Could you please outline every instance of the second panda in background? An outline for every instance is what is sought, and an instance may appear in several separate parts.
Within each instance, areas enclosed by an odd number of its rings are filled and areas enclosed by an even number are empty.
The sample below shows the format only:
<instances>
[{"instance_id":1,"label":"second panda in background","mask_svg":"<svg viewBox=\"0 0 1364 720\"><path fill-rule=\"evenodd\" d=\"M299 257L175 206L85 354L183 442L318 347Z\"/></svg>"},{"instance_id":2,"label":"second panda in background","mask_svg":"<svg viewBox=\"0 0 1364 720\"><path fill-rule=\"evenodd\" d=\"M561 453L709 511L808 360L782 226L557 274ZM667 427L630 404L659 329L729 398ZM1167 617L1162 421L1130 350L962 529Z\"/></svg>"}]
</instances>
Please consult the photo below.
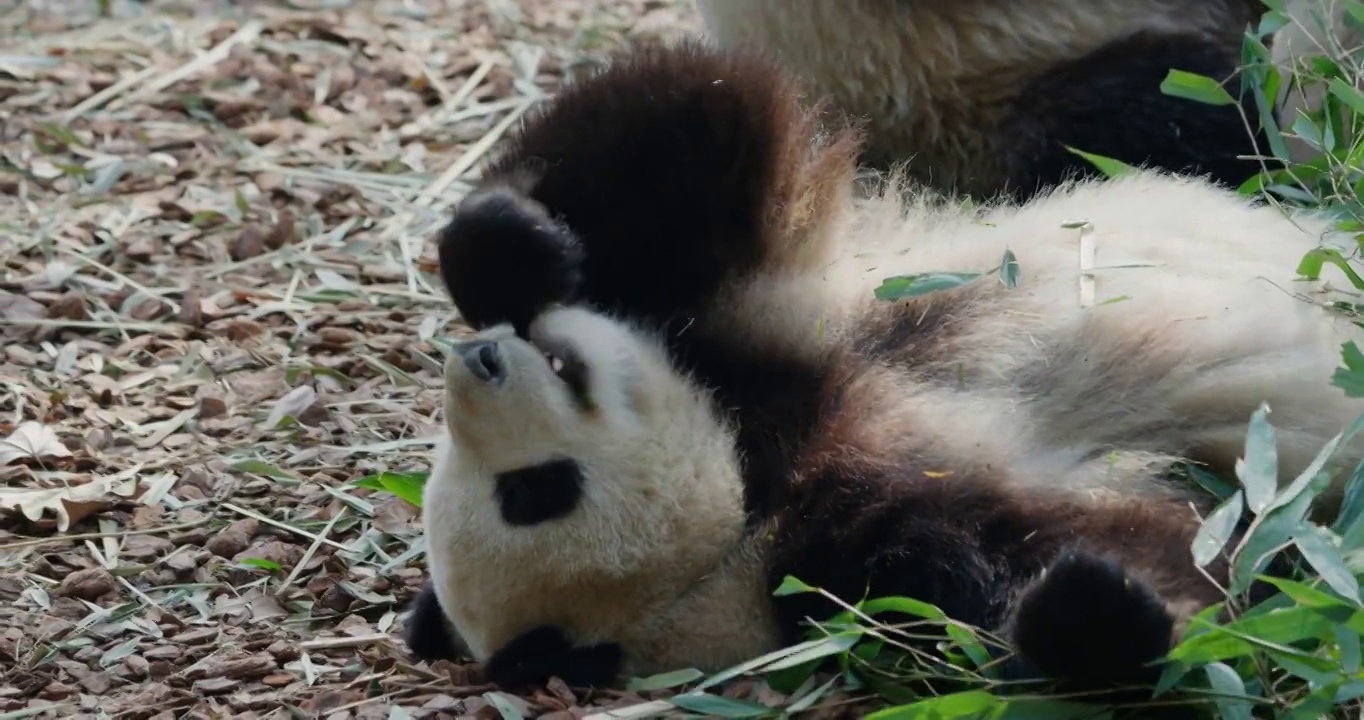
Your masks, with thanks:
<instances>
[{"instance_id":1,"label":"second panda in background","mask_svg":"<svg viewBox=\"0 0 1364 720\"><path fill-rule=\"evenodd\" d=\"M1272 61L1285 76L1276 103L1278 122L1284 131L1289 160L1294 163L1303 163L1312 159L1319 151L1288 131L1299 116L1299 111L1311 112L1319 108L1327 87L1327 83L1317 82L1305 88L1287 81L1294 73L1296 64L1311 60L1313 56L1323 55L1333 58L1355 55L1361 48L1361 34L1359 25L1346 22L1347 0L1288 0L1284 7L1289 22L1274 35L1271 50ZM1357 90L1363 77L1356 71L1350 77Z\"/></svg>"},{"instance_id":2,"label":"second panda in background","mask_svg":"<svg viewBox=\"0 0 1364 720\"><path fill-rule=\"evenodd\" d=\"M1076 183L1022 206L963 207L910 202L898 192L860 202L852 196L857 134L822 124L802 102L798 80L759 56L684 43L618 55L602 73L565 88L505 141L439 238L441 276L474 337L458 345L446 368L446 425L422 504L432 581L409 619L409 645L424 659L470 653L499 685L541 681L553 674L580 685L689 666L713 671L799 639L804 618L824 619L839 608L817 594L771 595L788 573L852 603L865 596L906 595L933 603L958 620L1004 631L1040 674L1085 687L1146 680L1190 613L1221 596L1192 563L1189 545L1209 499L1167 480L1171 465L1189 459L1229 476L1244 446L1247 420L1263 401L1273 407L1281 475L1292 478L1364 407L1327 383L1344 339L1364 339L1354 324L1288 292L1299 257L1329 232L1329 219L1305 214L1293 220L1204 182L1146 170L1116 181ZM985 271L983 276L952 289L888 302L873 296L882 277L945 271ZM1095 298L1081 297L1075 220L1088 221L1096 241ZM1021 280L1012 288L988 272L1009 248L1018 258Z\"/></svg>"},{"instance_id":3,"label":"second panda in background","mask_svg":"<svg viewBox=\"0 0 1364 720\"><path fill-rule=\"evenodd\" d=\"M865 124L868 140L863 160L877 168L906 161L911 178L940 191L986 197L1002 192L1020 200L1076 174L1095 175L1099 170L1064 146L1138 165L1209 176L1218 182L1236 187L1262 169L1259 160L1239 157L1269 154L1253 97L1247 92L1240 106L1215 106L1163 94L1159 87L1171 68L1206 75L1223 82L1236 97L1244 32L1257 27L1266 7L1259 0L779 0L696 0L708 36L722 47L757 48L772 56L840 111ZM1289 0L1290 10L1296 14L1340 0Z\"/></svg>"}]
</instances>

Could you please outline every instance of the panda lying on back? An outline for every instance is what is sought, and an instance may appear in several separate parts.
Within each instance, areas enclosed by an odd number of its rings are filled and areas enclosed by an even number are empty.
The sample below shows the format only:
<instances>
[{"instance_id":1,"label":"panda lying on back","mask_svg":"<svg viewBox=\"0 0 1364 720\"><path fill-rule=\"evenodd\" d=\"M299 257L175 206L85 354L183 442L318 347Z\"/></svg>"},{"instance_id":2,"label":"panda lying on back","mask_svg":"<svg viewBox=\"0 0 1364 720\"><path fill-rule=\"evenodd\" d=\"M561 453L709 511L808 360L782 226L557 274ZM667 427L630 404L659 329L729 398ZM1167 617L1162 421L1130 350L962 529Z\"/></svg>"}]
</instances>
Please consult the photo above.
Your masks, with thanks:
<instances>
[{"instance_id":1,"label":"panda lying on back","mask_svg":"<svg viewBox=\"0 0 1364 720\"><path fill-rule=\"evenodd\" d=\"M880 166L908 160L907 171L915 180L942 190L988 196L1004 190L1021 199L1075 174L1098 175L1098 170L1065 146L1135 164L1208 176L1235 187L1263 169L1257 157L1271 155L1266 134L1258 128L1260 112L1250 91L1236 104L1215 106L1163 94L1160 86L1171 69L1208 75L1237 96L1244 34L1257 29L1268 6L1261 0L785 0L695 0L708 36L722 46L760 49L803 78L838 109L866 124L865 160ZM1283 76L1285 92L1291 84L1289 44L1295 54L1321 54L1327 37L1338 35L1348 49L1358 35L1343 22L1345 0L1288 0L1278 5L1293 21L1265 39ZM1287 93L1273 108L1280 127L1290 129L1304 103ZM1329 17L1325 28L1312 21L1318 12Z\"/></svg>"},{"instance_id":2,"label":"panda lying on back","mask_svg":"<svg viewBox=\"0 0 1364 720\"><path fill-rule=\"evenodd\" d=\"M1171 67L1228 81L1241 61L1242 36L1266 11L1260 0L894 0L696 0L708 35L723 46L762 49L866 126L865 160L879 166L902 161L917 182L983 197L1005 190L1022 199L1075 173L1098 174L1096 169L1066 146L1136 164L1208 174L1236 186L1260 170L1259 162L1237 158L1256 154L1241 111L1254 120L1258 112L1248 92L1241 106L1212 106L1162 94L1160 86Z\"/></svg>"},{"instance_id":3,"label":"panda lying on back","mask_svg":"<svg viewBox=\"0 0 1364 720\"><path fill-rule=\"evenodd\" d=\"M447 424L423 499L431 581L409 617L408 643L422 659L472 654L503 687L542 682L553 674L580 686L683 667L717 670L800 639L802 623L839 609L817 594L771 595L787 574L846 599L903 594L936 604L955 619L1004 632L1020 651L1019 672L1039 672L1078 689L1146 680L1190 614L1222 596L1191 562L1189 547L1206 500L1162 479L1171 462L1188 457L1230 475L1252 412L1263 401L1273 408L1283 472L1293 475L1363 407L1326 383L1353 326L1285 292L1297 261L1328 225L1310 216L1291 222L1209 185L1152 174L1068 187L1022 208L994 207L978 222L962 209L902 204L897 190L864 205L852 202L856 135L819 126L790 77L762 59L687 43L619 55L605 72L567 88L511 138L440 237L441 270L454 302L477 334L458 344L445 369ZM990 275L953 289L892 302L875 299L871 290L887 275L947 270L989 270L1008 247L1018 256L1022 283L1009 288ZM1075 220L1089 220L1098 241L1097 299L1118 302L1079 305Z\"/></svg>"}]
</instances>

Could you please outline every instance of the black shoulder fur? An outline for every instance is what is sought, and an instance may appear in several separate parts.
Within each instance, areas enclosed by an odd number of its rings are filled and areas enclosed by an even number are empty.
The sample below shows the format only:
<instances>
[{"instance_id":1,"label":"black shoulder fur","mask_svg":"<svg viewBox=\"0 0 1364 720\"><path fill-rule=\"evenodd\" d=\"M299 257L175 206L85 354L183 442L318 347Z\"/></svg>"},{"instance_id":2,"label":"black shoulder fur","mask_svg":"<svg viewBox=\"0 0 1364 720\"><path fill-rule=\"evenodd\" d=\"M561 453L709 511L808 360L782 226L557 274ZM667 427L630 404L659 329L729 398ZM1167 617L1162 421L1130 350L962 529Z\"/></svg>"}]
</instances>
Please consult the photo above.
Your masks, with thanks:
<instances>
[{"instance_id":1,"label":"black shoulder fur","mask_svg":"<svg viewBox=\"0 0 1364 720\"><path fill-rule=\"evenodd\" d=\"M566 89L512 138L440 237L441 272L458 308L475 328L509 319L521 325L551 302L583 302L665 328L678 364L716 391L717 406L729 409L737 426L752 521L778 527L769 562L773 588L788 573L854 602L865 595L906 594L937 605L960 620L1007 631L1031 667L1080 689L1154 678L1144 663L1159 658L1171 644L1177 601L1217 602L1221 595L1192 564L1188 548L1198 521L1187 508L1150 502L1103 504L1063 494L1021 493L987 474L958 473L948 481L931 476L932 446L888 455L869 441L858 410L868 402L848 381L873 362L912 363L943 348L972 290L963 288L870 311L849 346L800 354L754 341L717 306L725 283L799 268L805 243L820 242L819 228L836 206L836 194L851 183L858 143L852 131L825 131L801 102L795 81L761 58L687 42L671 47L648 47L620 56L604 73ZM799 640L803 620L827 616L835 607L816 595L775 598L789 640Z\"/></svg>"}]
</instances>

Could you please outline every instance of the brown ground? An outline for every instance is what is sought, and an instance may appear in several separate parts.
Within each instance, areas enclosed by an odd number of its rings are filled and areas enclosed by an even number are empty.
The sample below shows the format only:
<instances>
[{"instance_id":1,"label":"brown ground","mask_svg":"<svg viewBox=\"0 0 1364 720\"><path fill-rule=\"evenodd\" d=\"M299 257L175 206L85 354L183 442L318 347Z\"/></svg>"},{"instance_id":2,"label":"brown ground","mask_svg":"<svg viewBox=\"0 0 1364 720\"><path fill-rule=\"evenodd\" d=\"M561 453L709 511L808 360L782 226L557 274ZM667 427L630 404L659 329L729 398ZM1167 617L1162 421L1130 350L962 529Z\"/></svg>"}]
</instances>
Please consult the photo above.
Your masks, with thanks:
<instances>
[{"instance_id":1,"label":"brown ground","mask_svg":"<svg viewBox=\"0 0 1364 720\"><path fill-rule=\"evenodd\" d=\"M475 666L414 666L396 633L398 614L422 579L417 511L400 498L353 485L367 473L424 470L437 415L436 350L429 342L453 315L437 280L430 237L490 146L535 98L630 37L690 31L696 22L689 0L309 0L297 2L110 2L102 18L97 0L0 0L0 419L0 717L331 717L573 717L649 699L617 692L586 698L562 686L521 699L490 691ZM775 702L772 691L749 683L726 692Z\"/></svg>"}]
</instances>

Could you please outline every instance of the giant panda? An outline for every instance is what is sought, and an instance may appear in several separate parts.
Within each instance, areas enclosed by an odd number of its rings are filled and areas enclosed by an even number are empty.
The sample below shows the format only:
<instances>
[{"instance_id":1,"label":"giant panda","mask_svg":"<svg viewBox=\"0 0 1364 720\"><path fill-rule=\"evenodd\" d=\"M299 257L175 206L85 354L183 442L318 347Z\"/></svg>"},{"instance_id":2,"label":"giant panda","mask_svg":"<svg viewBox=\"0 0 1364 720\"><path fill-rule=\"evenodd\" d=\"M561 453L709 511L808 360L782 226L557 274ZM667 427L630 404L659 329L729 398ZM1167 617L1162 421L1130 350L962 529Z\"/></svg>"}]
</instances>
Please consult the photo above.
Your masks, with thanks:
<instances>
[{"instance_id":1,"label":"giant panda","mask_svg":"<svg viewBox=\"0 0 1364 720\"><path fill-rule=\"evenodd\" d=\"M864 201L852 191L860 138L854 129L825 122L791 75L761 55L685 41L624 52L599 74L568 86L527 119L486 166L438 240L441 277L472 334L455 345L445 366L445 425L422 499L430 578L406 621L408 644L420 658L472 656L504 688L561 678L574 685L611 685L623 677L688 667L715 671L799 640L805 623L840 609L821 594L772 594L788 574L844 600L902 594L936 604L952 618L1001 632L1019 651L1010 671L1082 690L1145 682L1192 613L1220 599L1226 563L1195 568L1189 546L1211 499L1164 478L1172 462L1189 459L1231 476L1253 411L1267 401L1276 425L1280 470L1291 478L1364 407L1328 385L1342 343L1362 331L1292 293L1293 268L1304 251L1333 240L1328 219L1306 214L1292 220L1203 180L1147 170L1115 180L1067 183L1023 205L999 203L971 210L892 189ZM939 271L986 271L956 287L888 302L873 293L886 276ZM1077 223L1087 224L1096 244L1093 299L1083 297ZM1017 284L990 271L1009 249L1017 260Z\"/></svg>"},{"instance_id":2,"label":"giant panda","mask_svg":"<svg viewBox=\"0 0 1364 720\"><path fill-rule=\"evenodd\" d=\"M1065 146L1139 165L1204 175L1237 187L1263 168L1256 156L1270 155L1253 94L1246 92L1238 105L1215 106L1163 94L1159 86L1172 68L1223 80L1233 96L1241 94L1235 76L1243 62L1243 34L1258 27L1267 6L1260 0L731 0L695 0L707 38L723 47L758 47L780 61L841 110L866 124L865 162L880 168L905 161L913 178L945 192L984 196L1005 193L1021 200L1070 176L1098 174L1097 168ZM1314 8L1345 0L1288 0L1288 10L1297 21ZM1277 120L1291 126L1297 106L1286 102ZM1274 62L1285 68L1290 58L1277 55ZM1296 35L1302 31L1290 25L1279 32ZM1279 40L1271 33L1266 41L1272 48Z\"/></svg>"}]
</instances>

